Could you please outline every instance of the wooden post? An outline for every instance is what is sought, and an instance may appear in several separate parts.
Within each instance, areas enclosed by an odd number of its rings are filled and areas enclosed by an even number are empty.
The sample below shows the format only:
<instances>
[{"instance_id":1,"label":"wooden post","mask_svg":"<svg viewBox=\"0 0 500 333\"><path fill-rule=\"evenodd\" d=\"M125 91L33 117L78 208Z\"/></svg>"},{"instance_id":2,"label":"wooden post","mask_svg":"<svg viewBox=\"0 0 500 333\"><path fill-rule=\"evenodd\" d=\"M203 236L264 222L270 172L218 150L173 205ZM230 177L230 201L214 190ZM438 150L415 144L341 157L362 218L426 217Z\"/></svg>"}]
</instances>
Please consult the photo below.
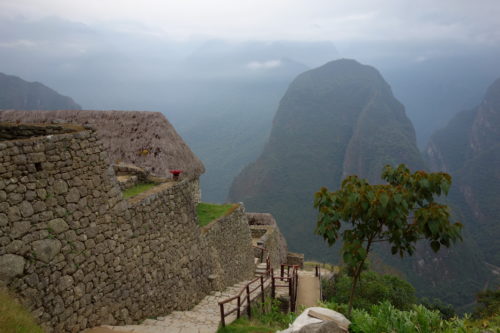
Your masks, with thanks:
<instances>
[{"instance_id":1,"label":"wooden post","mask_svg":"<svg viewBox=\"0 0 500 333\"><path fill-rule=\"evenodd\" d=\"M247 297L247 313L249 318L251 318L251 300L249 287L248 283L246 287Z\"/></svg>"},{"instance_id":2,"label":"wooden post","mask_svg":"<svg viewBox=\"0 0 500 333\"><path fill-rule=\"evenodd\" d=\"M283 281L284 273L284 264L281 264L280 273L281 281Z\"/></svg>"},{"instance_id":3,"label":"wooden post","mask_svg":"<svg viewBox=\"0 0 500 333\"><path fill-rule=\"evenodd\" d=\"M241 300L241 296L242 295L238 296L237 301L237 316L238 320L240 318L240 314Z\"/></svg>"},{"instance_id":4,"label":"wooden post","mask_svg":"<svg viewBox=\"0 0 500 333\"><path fill-rule=\"evenodd\" d=\"M272 267L271 270L271 276L272 288L271 295L274 300L275 297L275 281Z\"/></svg>"},{"instance_id":5,"label":"wooden post","mask_svg":"<svg viewBox=\"0 0 500 333\"><path fill-rule=\"evenodd\" d=\"M224 308L224 304L219 304L220 306L221 317L221 321L222 327L225 327L225 321Z\"/></svg>"},{"instance_id":6,"label":"wooden post","mask_svg":"<svg viewBox=\"0 0 500 333\"><path fill-rule=\"evenodd\" d=\"M318 267L316 264L315 269L315 276L318 277L319 275L318 271Z\"/></svg>"},{"instance_id":7,"label":"wooden post","mask_svg":"<svg viewBox=\"0 0 500 333\"><path fill-rule=\"evenodd\" d=\"M264 279L262 275L260 277L261 294L261 296L262 303L263 305L265 301L264 288Z\"/></svg>"}]
</instances>

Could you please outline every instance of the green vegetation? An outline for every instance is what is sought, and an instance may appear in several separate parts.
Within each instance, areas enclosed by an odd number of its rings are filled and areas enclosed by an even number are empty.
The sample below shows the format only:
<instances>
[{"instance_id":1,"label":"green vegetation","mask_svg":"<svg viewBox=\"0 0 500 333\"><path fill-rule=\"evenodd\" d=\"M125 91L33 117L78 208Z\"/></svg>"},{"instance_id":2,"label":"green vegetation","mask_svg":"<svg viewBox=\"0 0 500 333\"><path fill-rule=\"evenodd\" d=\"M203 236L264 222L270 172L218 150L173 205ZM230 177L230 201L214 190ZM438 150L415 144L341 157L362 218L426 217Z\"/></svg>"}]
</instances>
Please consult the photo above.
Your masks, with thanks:
<instances>
[{"instance_id":1,"label":"green vegetation","mask_svg":"<svg viewBox=\"0 0 500 333\"><path fill-rule=\"evenodd\" d=\"M289 245L309 258L332 263L341 262L341 241L331 248L312 232L311 221L315 220L317 213L311 204L312 195L323 185L333 191L339 189L343 175L356 174L373 184L379 180L381 168L386 164L397 165L404 162L412 170L425 169L416 145L412 125L403 112L403 107L392 95L388 85L374 69L347 61L335 61L326 65L300 75L290 86L279 106L268 143L257 160L243 169L232 185L229 199L234 202L244 201L247 211L269 212L276 218ZM444 256L423 251L422 258L408 257L403 260L387 251L387 246L374 247L374 252L383 263L404 275L417 288L417 295L440 299L455 306L471 304L475 293L488 282L483 260L478 254L478 247L499 247L497 232L489 228L471 228L463 232L464 241L456 246ZM474 244L470 243L470 235L475 229L492 231L491 241ZM453 177L454 183L449 196L459 182L458 177ZM416 262L424 258L426 265L421 268ZM441 265L432 265L432 260L437 257ZM489 180L493 188L496 184L491 176ZM496 286L492 280L489 285ZM466 220L460 216L458 220Z\"/></svg>"},{"instance_id":2,"label":"green vegetation","mask_svg":"<svg viewBox=\"0 0 500 333\"><path fill-rule=\"evenodd\" d=\"M4 288L0 288L0 332L5 333L43 333L43 330L37 325L32 317L27 310L12 297Z\"/></svg>"},{"instance_id":3,"label":"green vegetation","mask_svg":"<svg viewBox=\"0 0 500 333\"><path fill-rule=\"evenodd\" d=\"M355 309L352 314L352 322L350 328L350 332L362 333L377 332L419 333L459 333L474 332L467 329L463 320L455 319L448 321L442 320L438 311L432 311L421 305L414 305L411 310L405 311L399 310L388 302L382 302L381 304L372 306L368 311L364 310Z\"/></svg>"},{"instance_id":4,"label":"green vegetation","mask_svg":"<svg viewBox=\"0 0 500 333\"><path fill-rule=\"evenodd\" d=\"M349 299L349 315L352 308L357 284L373 245L378 242L390 243L392 255L397 254L401 257L414 254L417 241L424 239L428 240L433 251L437 252L442 245L448 247L461 238L460 232L462 227L460 223L451 224L449 220L450 215L448 206L435 202L434 196L448 193L452 178L447 173L429 173L418 171L412 174L405 165L400 165L395 169L390 166L385 166L382 177L388 184L372 185L355 175L349 176L342 182L341 189L335 192L330 192L324 187L315 195L314 206L319 211L316 232L324 238L331 246L340 239L343 241L342 255L352 281ZM351 229L341 228L342 224L350 225Z\"/></svg>"},{"instance_id":5,"label":"green vegetation","mask_svg":"<svg viewBox=\"0 0 500 333\"><path fill-rule=\"evenodd\" d=\"M267 298L263 306L257 305L252 307L252 319L245 318L241 318L223 328L222 326L216 333L253 333L274 332L285 329L294 321L296 317L295 313L283 313L280 311L279 300Z\"/></svg>"},{"instance_id":6,"label":"green vegetation","mask_svg":"<svg viewBox=\"0 0 500 333\"><path fill-rule=\"evenodd\" d=\"M141 183L123 191L123 197L125 198L129 198L135 196L152 188L156 186L158 184L154 183Z\"/></svg>"},{"instance_id":7,"label":"green vegetation","mask_svg":"<svg viewBox=\"0 0 500 333\"><path fill-rule=\"evenodd\" d=\"M205 226L210 222L220 217L229 215L238 205L236 204L221 204L203 203L199 203L196 208L199 224L201 226Z\"/></svg>"},{"instance_id":8,"label":"green vegetation","mask_svg":"<svg viewBox=\"0 0 500 333\"><path fill-rule=\"evenodd\" d=\"M354 301L353 306L358 309L368 310L373 306L385 300L398 309L403 310L408 310L416 303L415 289L411 284L404 280L392 275L382 275L372 271L366 271L361 274L360 283L357 292L357 296ZM324 299L339 304L347 304L350 296L350 287L352 284L352 278L343 270L333 278L335 279L322 281Z\"/></svg>"},{"instance_id":9,"label":"green vegetation","mask_svg":"<svg viewBox=\"0 0 500 333\"><path fill-rule=\"evenodd\" d=\"M478 305L474 313L474 317L479 319L484 318L492 318L496 316L500 321L500 310L500 290L492 291L494 290L486 290L478 293L477 297L477 301Z\"/></svg>"}]
</instances>

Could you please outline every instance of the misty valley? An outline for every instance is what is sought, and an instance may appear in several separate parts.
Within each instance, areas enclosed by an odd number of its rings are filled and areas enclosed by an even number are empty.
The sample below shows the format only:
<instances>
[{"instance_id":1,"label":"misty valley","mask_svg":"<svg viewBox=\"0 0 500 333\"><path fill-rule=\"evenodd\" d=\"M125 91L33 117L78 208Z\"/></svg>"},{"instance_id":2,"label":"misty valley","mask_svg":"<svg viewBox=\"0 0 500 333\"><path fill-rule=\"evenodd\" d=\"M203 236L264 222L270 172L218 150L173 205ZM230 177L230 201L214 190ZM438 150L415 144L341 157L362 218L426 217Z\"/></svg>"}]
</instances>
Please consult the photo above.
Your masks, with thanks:
<instances>
[{"instance_id":1,"label":"misty valley","mask_svg":"<svg viewBox=\"0 0 500 333\"><path fill-rule=\"evenodd\" d=\"M405 258L391 254L391 245L383 242L374 244L363 268L369 271L359 275L367 286L400 282L380 277L386 274L402 280L401 289L413 295L412 302L422 304L428 301L441 310L447 309L459 315L476 311L479 292L499 291L500 281L500 47L488 45L482 49L466 48L457 53L458 44L445 42L435 49L450 50L421 60L403 40L389 47L385 44L365 53L361 44L353 43L274 41L231 41L220 39L158 42L154 37L131 36L131 43L138 46L132 52L121 43L111 52L100 52L111 41L127 40L124 32L109 32L109 37L93 40L92 52L83 57L64 54L56 61L48 51L33 55L31 69L17 60L25 56L24 50L0 46L0 123L73 123L97 128L115 139L123 135L119 144L140 152L134 155L112 151L113 163L136 163L153 177L169 177L167 164L185 179L190 173L172 164L169 149L173 149L177 159L196 165L196 177L200 177L201 201L231 207L228 216L235 208L229 203L242 203L247 212L269 213L274 217L290 251L304 254L307 261L339 266L345 265L341 240L331 246L316 232L318 210L314 208L315 193L324 187L337 192L347 176L356 175L375 185L388 184L381 176L386 165L394 167L404 163L412 173L421 170L428 174L443 172L451 175L451 186L447 195L439 189L435 199L449 208L449 220L462 224L461 240L434 252L429 239L415 241L415 251ZM151 114L142 125L129 129L118 120L112 130L100 126L98 111L85 110L111 110L138 111L125 124L135 124L142 111L159 111L169 122L169 134L159 134L166 125ZM42 32L63 29L69 36L51 36L56 44L75 34L88 37L95 33L90 27L63 20L31 22ZM335 289L347 284L348 272L335 278ZM204 250L200 247L196 265L209 265L200 259ZM186 189L178 205L185 205ZM143 185L152 187L157 184L148 180ZM46 119L41 111L53 111ZM34 169L37 173L43 167L39 162ZM192 299L202 299L193 291ZM182 152L171 147L182 145ZM71 116L72 109L80 116Z\"/></svg>"}]
</instances>

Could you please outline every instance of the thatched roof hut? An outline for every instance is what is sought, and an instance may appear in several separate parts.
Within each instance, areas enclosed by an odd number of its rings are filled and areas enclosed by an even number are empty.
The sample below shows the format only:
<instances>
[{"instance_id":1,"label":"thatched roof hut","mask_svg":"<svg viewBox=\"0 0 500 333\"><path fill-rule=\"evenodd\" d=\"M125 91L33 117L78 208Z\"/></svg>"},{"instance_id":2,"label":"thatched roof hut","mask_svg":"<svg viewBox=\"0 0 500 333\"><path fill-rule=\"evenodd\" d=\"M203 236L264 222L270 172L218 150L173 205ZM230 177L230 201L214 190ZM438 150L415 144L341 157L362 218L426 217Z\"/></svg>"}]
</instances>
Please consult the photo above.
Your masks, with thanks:
<instances>
[{"instance_id":1,"label":"thatched roof hut","mask_svg":"<svg viewBox=\"0 0 500 333\"><path fill-rule=\"evenodd\" d=\"M0 113L0 121L7 122L40 123L63 122L90 126L94 128L108 152L111 164L121 163L130 163L140 167L158 176L170 177L169 170L178 169L183 170L185 176L190 178L200 176L205 170L203 164L183 140L163 114L159 112L129 111L97 111L75 110L45 111L32 111L4 110Z\"/></svg>"}]
</instances>

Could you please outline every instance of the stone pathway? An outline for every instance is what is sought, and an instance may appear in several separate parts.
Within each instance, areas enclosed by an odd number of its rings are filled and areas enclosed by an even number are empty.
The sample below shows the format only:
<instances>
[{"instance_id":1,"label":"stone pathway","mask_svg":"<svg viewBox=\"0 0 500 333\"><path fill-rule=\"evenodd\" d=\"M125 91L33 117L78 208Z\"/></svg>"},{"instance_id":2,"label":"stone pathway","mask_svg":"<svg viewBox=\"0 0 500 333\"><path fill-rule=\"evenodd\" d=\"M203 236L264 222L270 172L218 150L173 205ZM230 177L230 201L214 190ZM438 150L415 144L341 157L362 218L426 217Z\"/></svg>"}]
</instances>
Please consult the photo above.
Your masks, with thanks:
<instances>
[{"instance_id":1,"label":"stone pathway","mask_svg":"<svg viewBox=\"0 0 500 333\"><path fill-rule=\"evenodd\" d=\"M302 306L309 307L316 306L320 300L320 282L314 271L310 271L298 270L298 280L297 303L297 307Z\"/></svg>"},{"instance_id":2,"label":"stone pathway","mask_svg":"<svg viewBox=\"0 0 500 333\"><path fill-rule=\"evenodd\" d=\"M244 286L252 280L248 280L237 283L221 292L214 292L206 297L192 309L188 311L175 311L164 317L159 317L156 319L147 319L141 324L137 325L115 326L105 326L85 331L85 333L131 333L129 332L138 333L215 333L219 327L220 321L220 310L218 302L237 295ZM238 301L234 301L224 306L226 312L235 307ZM225 318L227 325L236 319L236 313ZM270 285L270 280L268 280L266 288ZM250 286L255 288L258 282Z\"/></svg>"}]
</instances>

